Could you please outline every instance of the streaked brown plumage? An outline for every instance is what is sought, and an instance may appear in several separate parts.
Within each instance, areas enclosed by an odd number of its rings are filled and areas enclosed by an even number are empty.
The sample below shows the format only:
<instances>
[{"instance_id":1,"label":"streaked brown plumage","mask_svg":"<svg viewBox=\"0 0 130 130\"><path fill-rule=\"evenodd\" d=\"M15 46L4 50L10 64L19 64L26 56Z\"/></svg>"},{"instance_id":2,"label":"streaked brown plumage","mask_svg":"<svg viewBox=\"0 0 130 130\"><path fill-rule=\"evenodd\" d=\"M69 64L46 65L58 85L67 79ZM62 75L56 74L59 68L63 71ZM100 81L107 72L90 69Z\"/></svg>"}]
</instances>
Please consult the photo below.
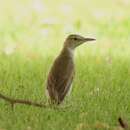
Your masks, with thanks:
<instances>
[{"instance_id":1,"label":"streaked brown plumage","mask_svg":"<svg viewBox=\"0 0 130 130\"><path fill-rule=\"evenodd\" d=\"M96 39L90 38L85 38L79 35L78 35L73 34L68 36L64 43L64 46L61 52L57 58L55 60L50 70L47 81L47 91L52 103L60 104L64 99L66 95L70 89L74 76L75 72L74 65L74 49L78 46L87 41L91 41Z\"/></svg>"}]
</instances>

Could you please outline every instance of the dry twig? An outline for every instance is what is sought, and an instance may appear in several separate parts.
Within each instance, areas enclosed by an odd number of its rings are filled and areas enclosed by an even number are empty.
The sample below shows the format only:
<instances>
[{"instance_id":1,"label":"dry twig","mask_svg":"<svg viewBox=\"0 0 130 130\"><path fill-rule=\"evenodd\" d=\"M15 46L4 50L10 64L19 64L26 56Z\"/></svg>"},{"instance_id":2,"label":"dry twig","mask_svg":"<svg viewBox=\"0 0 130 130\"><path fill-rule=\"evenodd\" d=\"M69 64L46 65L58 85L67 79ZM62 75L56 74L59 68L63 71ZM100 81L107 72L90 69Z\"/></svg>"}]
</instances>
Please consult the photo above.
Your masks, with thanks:
<instances>
[{"instance_id":1,"label":"dry twig","mask_svg":"<svg viewBox=\"0 0 130 130\"><path fill-rule=\"evenodd\" d=\"M127 130L128 130L129 126L128 128L128 123L125 121L120 117L119 116L118 120L121 127Z\"/></svg>"},{"instance_id":2,"label":"dry twig","mask_svg":"<svg viewBox=\"0 0 130 130\"><path fill-rule=\"evenodd\" d=\"M22 104L34 106L39 107L48 107L44 104L35 102L27 100L18 99L14 99L4 95L0 93L0 99L2 99L10 103L12 107L13 108L15 104Z\"/></svg>"}]
</instances>

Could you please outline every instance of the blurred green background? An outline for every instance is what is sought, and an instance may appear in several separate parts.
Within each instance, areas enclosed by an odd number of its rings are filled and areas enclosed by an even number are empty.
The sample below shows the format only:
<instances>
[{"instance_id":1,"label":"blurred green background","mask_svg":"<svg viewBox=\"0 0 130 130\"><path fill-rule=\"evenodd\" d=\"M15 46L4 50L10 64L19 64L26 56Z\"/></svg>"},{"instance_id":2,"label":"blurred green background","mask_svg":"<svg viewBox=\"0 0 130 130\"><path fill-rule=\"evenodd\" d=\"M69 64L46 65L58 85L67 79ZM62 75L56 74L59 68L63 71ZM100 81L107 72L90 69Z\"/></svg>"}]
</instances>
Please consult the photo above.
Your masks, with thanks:
<instances>
[{"instance_id":1,"label":"blurred green background","mask_svg":"<svg viewBox=\"0 0 130 130\"><path fill-rule=\"evenodd\" d=\"M58 48L62 47L62 44L65 38L68 34L75 33L81 34L85 36L91 36L97 39L96 45L92 46L91 51L99 51L99 53L107 53L114 48L114 52L125 52L119 50L124 50L129 48L129 42L130 38L129 37L130 19L129 15L130 9L130 4L129 0L117 0L113 1L93 0L90 1L86 0L77 1L73 0L55 0L57 1L48 0L42 1L44 0L1 0L0 3L0 47L2 53L6 53L12 54L17 52L23 53L27 53L30 51L36 51L44 55L54 53Z\"/></svg>"},{"instance_id":2,"label":"blurred green background","mask_svg":"<svg viewBox=\"0 0 130 130\"><path fill-rule=\"evenodd\" d=\"M130 121L130 103L129 105L130 98L129 94L130 90L130 24L130 0L60 0L0 0L0 92L13 98L27 99L40 102L47 102L44 94L46 78L50 67L54 59L62 48L64 40L69 34L76 33L88 37L92 37L97 39L95 43L85 44L77 48L75 53L76 71L76 76L74 80L72 94L65 101L61 109L56 109L50 108L44 109L36 108L24 105L16 105L13 112L9 104L4 101L0 100L0 130L74 130L87 130L85 129L93 130L97 129L104 130L108 129L112 130L116 130L118 125L117 120L119 116L122 116Z\"/></svg>"}]
</instances>

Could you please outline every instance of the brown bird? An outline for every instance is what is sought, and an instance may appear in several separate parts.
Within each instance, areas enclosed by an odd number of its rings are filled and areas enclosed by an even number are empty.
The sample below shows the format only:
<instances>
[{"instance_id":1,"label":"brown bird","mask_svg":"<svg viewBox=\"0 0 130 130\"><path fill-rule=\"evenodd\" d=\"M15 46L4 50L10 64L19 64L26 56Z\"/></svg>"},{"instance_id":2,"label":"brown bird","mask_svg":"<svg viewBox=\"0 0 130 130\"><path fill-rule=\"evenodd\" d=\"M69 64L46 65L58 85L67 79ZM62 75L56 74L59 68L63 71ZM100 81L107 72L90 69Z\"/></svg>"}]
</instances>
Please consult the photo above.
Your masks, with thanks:
<instances>
[{"instance_id":1,"label":"brown bird","mask_svg":"<svg viewBox=\"0 0 130 130\"><path fill-rule=\"evenodd\" d=\"M67 37L64 43L63 50L62 48L61 52L55 60L52 66L48 75L47 84L47 92L51 101L51 103L60 104L64 99L67 94L71 89L71 87L75 72L74 66L74 52L75 48L84 43L88 41L92 41L96 39L92 38L86 38L79 35L73 34Z\"/></svg>"}]
</instances>

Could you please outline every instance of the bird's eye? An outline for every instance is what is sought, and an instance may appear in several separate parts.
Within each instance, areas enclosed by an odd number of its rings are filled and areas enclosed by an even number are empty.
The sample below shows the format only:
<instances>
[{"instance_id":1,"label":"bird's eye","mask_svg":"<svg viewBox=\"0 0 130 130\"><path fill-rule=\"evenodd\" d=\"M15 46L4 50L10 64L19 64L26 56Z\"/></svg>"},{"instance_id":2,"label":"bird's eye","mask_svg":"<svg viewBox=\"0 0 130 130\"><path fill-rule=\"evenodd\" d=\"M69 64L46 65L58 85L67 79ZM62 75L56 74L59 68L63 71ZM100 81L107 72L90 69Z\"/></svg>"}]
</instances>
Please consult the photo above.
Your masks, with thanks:
<instances>
[{"instance_id":1,"label":"bird's eye","mask_svg":"<svg viewBox=\"0 0 130 130\"><path fill-rule=\"evenodd\" d=\"M79 40L76 38L74 38L74 40Z\"/></svg>"}]
</instances>

